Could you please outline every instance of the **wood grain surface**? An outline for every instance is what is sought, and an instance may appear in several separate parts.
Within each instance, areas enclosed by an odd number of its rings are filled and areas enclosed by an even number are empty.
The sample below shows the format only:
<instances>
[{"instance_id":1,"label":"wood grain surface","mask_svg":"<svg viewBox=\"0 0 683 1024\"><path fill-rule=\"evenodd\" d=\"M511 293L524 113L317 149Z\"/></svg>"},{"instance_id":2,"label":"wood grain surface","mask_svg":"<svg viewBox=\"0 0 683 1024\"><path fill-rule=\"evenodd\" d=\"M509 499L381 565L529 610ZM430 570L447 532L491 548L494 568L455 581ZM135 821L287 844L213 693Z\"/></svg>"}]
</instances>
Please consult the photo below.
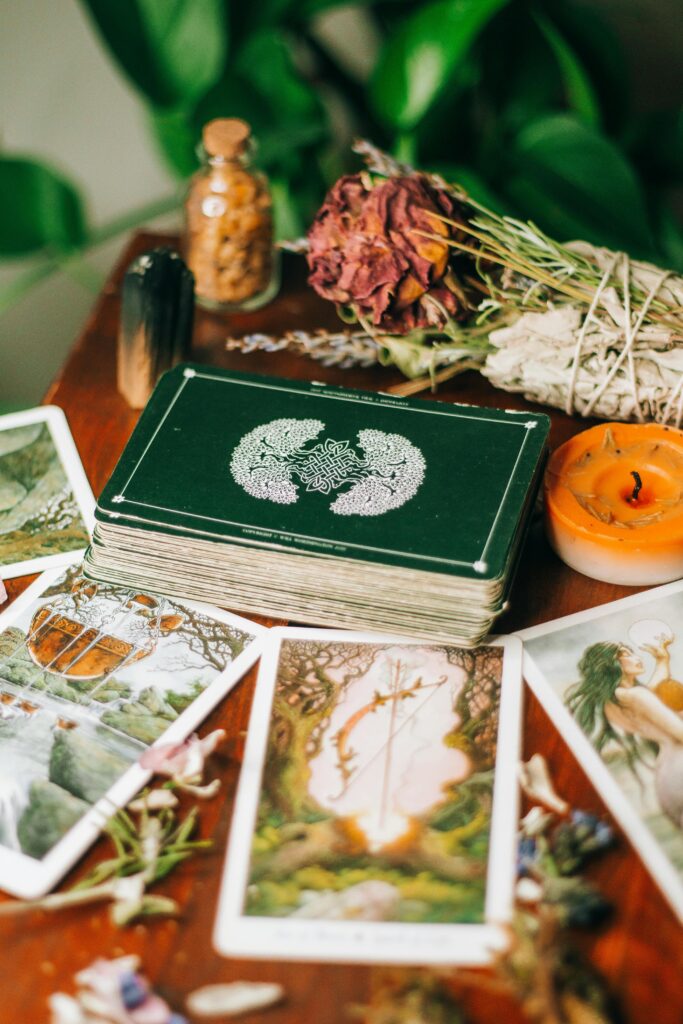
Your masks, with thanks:
<instances>
[{"instance_id":1,"label":"wood grain surface","mask_svg":"<svg viewBox=\"0 0 683 1024\"><path fill-rule=\"evenodd\" d=\"M350 1007L365 1003L386 972L378 968L223 960L212 950L211 939L221 871L255 675L253 670L209 717L200 732L224 726L230 739L210 762L223 781L221 795L201 808L201 835L213 838L213 849L182 866L157 889L180 901L180 919L152 921L123 930L111 927L105 907L81 908L56 913L38 912L0 919L0 1021L4 1024L41 1024L48 1020L46 996L55 989L73 991L72 975L98 956L111 957L134 951L142 957L145 972L176 1010L183 1011L186 994L201 984L234 979L272 980L284 984L288 997L282 1006L241 1018L247 1024L340 1024L351 1021ZM618 827L618 845L593 864L588 873L614 902L614 912L608 924L577 939L597 967L604 972L629 1024L681 1024L683 1013L682 935L680 926ZM115 390L115 362L120 282L126 266L137 253L174 240L142 233L133 239L103 290L82 333L44 399L64 409L93 490L99 494L138 418ZM255 330L279 333L289 328L338 327L335 311L306 288L304 260L286 256L282 294L264 310L228 318L198 311L192 359L203 363L295 378L320 380L381 391L403 379L392 369L337 371L285 353L244 355L225 351L225 337ZM635 590L595 582L570 570L550 551L538 521L532 526L511 599L510 610L499 623L503 633L626 596ZM523 743L527 756L539 750L547 757L561 793L575 806L605 814L600 799L552 724L527 689ZM531 408L522 398L495 390L476 373L468 373L442 385L435 398L494 407ZM508 997L493 994L485 985L466 985L460 991L469 1021L514 1024L524 1018ZM592 423L552 412L552 447ZM101 838L61 885L67 888L108 854L108 841ZM15 597L31 580L27 578L8 583L9 596Z\"/></svg>"}]
</instances>

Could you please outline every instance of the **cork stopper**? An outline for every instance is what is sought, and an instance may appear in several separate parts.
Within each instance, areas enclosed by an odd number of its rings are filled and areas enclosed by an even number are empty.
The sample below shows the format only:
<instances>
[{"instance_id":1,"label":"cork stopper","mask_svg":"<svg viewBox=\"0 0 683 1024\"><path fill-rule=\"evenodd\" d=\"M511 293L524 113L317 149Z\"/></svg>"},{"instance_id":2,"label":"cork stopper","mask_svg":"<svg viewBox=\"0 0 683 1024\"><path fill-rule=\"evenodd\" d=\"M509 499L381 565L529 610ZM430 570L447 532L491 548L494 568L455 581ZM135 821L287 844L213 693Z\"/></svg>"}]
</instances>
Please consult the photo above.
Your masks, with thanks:
<instances>
[{"instance_id":1,"label":"cork stopper","mask_svg":"<svg viewBox=\"0 0 683 1024\"><path fill-rule=\"evenodd\" d=\"M204 148L208 156L221 157L228 159L234 158L244 151L251 132L249 124L241 119L233 118L218 118L209 122L204 126L202 135Z\"/></svg>"}]
</instances>

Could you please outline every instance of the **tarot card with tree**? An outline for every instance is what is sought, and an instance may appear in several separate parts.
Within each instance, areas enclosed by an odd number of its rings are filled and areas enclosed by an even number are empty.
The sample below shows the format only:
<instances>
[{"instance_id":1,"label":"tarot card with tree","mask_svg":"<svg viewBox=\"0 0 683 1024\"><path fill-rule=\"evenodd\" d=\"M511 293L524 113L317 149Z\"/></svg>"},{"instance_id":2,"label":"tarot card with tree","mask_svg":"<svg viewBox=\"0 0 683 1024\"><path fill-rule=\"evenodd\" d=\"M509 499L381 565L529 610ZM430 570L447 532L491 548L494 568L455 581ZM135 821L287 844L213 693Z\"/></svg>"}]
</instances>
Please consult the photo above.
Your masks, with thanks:
<instances>
[{"instance_id":1,"label":"tarot card with tree","mask_svg":"<svg viewBox=\"0 0 683 1024\"><path fill-rule=\"evenodd\" d=\"M217 937L219 947L234 955L427 962L485 961L501 938L495 927L509 915L514 859L515 768L519 727L519 653L515 641L498 641L476 649L332 631L278 630L260 674L233 828Z\"/></svg>"}]
</instances>

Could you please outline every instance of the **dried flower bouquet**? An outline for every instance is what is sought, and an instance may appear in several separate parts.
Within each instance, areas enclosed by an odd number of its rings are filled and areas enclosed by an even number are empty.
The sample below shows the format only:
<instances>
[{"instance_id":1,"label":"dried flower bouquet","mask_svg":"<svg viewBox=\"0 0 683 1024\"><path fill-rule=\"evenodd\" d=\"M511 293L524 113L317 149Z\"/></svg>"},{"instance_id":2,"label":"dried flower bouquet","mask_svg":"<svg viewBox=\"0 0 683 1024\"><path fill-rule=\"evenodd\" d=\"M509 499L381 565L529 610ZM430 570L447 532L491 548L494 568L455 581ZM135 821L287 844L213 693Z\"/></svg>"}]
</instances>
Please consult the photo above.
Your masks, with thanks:
<instances>
[{"instance_id":1,"label":"dried flower bouquet","mask_svg":"<svg viewBox=\"0 0 683 1024\"><path fill-rule=\"evenodd\" d=\"M354 147L364 157L368 170L341 178L331 189L299 251L306 251L310 272L309 282L321 296L335 302L344 321L354 324L353 330L310 335L297 330L280 340L257 334L227 345L244 350L290 348L330 365L396 364L408 378L434 382L475 367L499 388L524 394L527 399L586 416L639 421L654 420L679 426L683 418L683 276L583 242L558 243L531 224L490 212L455 185L396 161L364 141ZM404 387L403 393L419 390L422 382Z\"/></svg>"}]
</instances>

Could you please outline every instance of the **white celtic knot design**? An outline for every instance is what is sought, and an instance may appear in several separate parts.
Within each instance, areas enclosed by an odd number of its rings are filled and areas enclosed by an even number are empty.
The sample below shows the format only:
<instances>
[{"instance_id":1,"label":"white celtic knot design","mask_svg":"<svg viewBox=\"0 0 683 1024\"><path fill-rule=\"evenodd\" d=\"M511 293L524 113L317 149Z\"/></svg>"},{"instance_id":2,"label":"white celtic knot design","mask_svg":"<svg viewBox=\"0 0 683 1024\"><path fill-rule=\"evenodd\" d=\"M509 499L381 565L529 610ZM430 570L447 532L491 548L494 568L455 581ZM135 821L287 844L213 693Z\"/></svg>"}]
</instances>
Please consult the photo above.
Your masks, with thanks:
<instances>
[{"instance_id":1,"label":"white celtic knot design","mask_svg":"<svg viewBox=\"0 0 683 1024\"><path fill-rule=\"evenodd\" d=\"M328 494L345 483L363 478L364 462L359 458L346 441L326 440L309 449L303 449L293 455L292 472L297 475L307 491L318 491Z\"/></svg>"},{"instance_id":2,"label":"white celtic knot design","mask_svg":"<svg viewBox=\"0 0 683 1024\"><path fill-rule=\"evenodd\" d=\"M359 454L349 442L327 438L310 446L306 443L317 438L325 426L320 420L278 419L257 427L244 436L233 451L230 467L233 478L249 494L256 498L282 504L291 504L298 500L299 484L308 492L330 493L348 485L352 485L337 496L330 506L332 512L339 515L375 516L399 507L415 495L424 477L425 461L420 451L402 435L368 429L358 432Z\"/></svg>"}]
</instances>

